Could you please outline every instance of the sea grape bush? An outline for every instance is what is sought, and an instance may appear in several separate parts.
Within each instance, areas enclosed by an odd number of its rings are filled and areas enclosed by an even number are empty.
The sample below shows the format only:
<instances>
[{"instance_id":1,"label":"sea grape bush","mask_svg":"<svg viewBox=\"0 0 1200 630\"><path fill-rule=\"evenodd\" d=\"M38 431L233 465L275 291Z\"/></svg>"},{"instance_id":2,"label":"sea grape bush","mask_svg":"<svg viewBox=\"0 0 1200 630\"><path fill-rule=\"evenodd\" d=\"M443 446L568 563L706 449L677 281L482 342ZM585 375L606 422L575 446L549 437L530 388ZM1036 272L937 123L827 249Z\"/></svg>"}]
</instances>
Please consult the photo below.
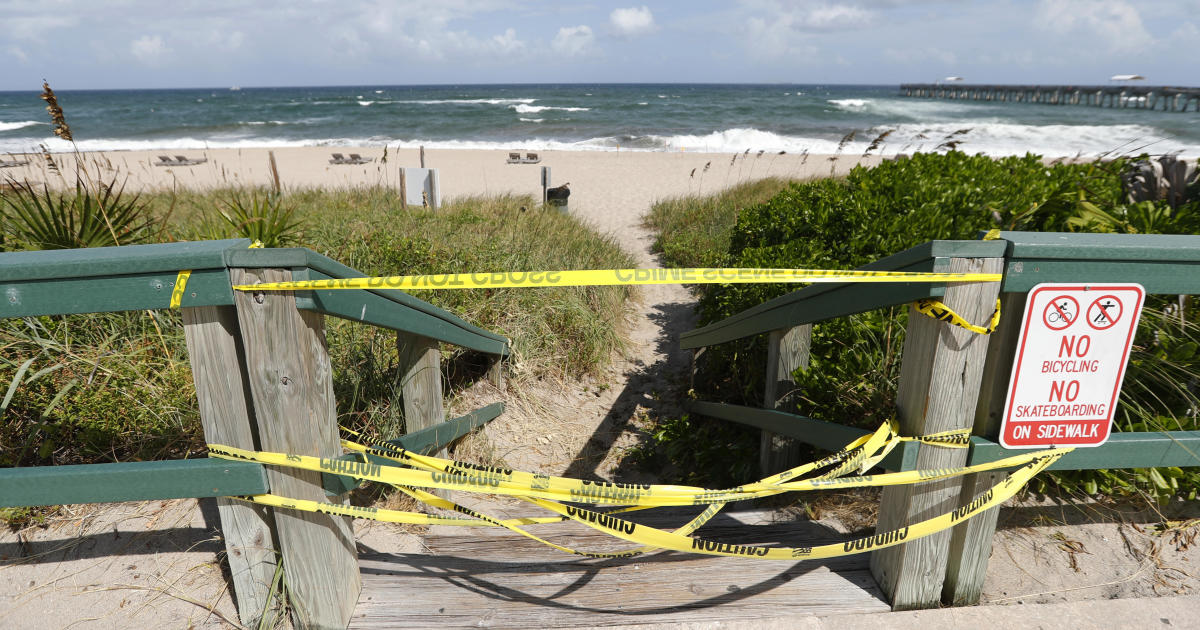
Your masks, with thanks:
<instances>
[{"instance_id":1,"label":"sea grape bush","mask_svg":"<svg viewBox=\"0 0 1200 630\"><path fill-rule=\"evenodd\" d=\"M1200 212L1196 202L1173 209L1163 203L1124 204L1119 174L1126 160L1047 164L1037 155L996 159L954 151L944 154L920 154L885 162L872 169L857 167L846 178L793 183L769 201L742 211L730 236L729 266L850 269L933 239L975 239L985 230L1078 231L1198 233ZM814 327L810 368L795 375L800 392L798 414L872 429L892 414L908 309L895 307L822 322ZM1197 386L1200 367L1195 319L1187 305L1170 295L1150 298L1128 374L1117 430L1197 429ZM761 337L709 348L696 381L697 397L757 406L761 403L766 339ZM1135 487L1161 498L1194 495L1200 474L1174 471L1084 472L1056 475L1058 485L1117 495ZM786 285L751 284L705 287L700 300L700 325L717 321L795 289ZM717 476L723 481L742 481L729 470ZM744 431L742 440L757 441L757 431ZM695 454L703 445L672 451Z\"/></svg>"}]
</instances>

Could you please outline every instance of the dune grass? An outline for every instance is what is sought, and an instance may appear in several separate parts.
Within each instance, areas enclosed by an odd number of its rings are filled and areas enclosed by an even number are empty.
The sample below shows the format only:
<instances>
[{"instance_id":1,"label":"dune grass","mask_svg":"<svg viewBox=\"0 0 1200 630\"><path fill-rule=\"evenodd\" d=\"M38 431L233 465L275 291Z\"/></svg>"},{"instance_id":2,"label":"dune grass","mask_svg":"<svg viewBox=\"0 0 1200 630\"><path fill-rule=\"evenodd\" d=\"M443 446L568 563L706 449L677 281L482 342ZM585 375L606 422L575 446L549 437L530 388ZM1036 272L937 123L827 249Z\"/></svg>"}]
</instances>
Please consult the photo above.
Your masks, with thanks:
<instances>
[{"instance_id":1,"label":"dune grass","mask_svg":"<svg viewBox=\"0 0 1200 630\"><path fill-rule=\"evenodd\" d=\"M665 199L654 204L645 219L645 225L657 234L653 247L653 252L663 254L666 263L673 266L686 267L721 267L729 255L730 236L741 210L767 201L777 195L789 182L776 176L740 184L714 195L690 195Z\"/></svg>"},{"instance_id":2,"label":"dune grass","mask_svg":"<svg viewBox=\"0 0 1200 630\"><path fill-rule=\"evenodd\" d=\"M180 316L176 311L136 312L0 320L0 466L162 459L197 452L203 444ZM464 198L435 211L420 208L401 211L394 191L378 188L328 191L314 190L286 193L282 199L296 225L285 240L312 249L370 275L621 267L633 262L611 239L597 234L568 215L540 208L527 197ZM620 287L414 291L414 295L513 340L514 358L508 365L512 377L575 376L591 372L605 364L621 343L628 290ZM327 336L333 365L339 420L378 434L402 431L393 332L327 317ZM171 216L164 233L175 241L238 236L236 228L214 216L239 190L165 192L142 195L150 215ZM480 376L484 359L445 345L451 390Z\"/></svg>"}]
</instances>

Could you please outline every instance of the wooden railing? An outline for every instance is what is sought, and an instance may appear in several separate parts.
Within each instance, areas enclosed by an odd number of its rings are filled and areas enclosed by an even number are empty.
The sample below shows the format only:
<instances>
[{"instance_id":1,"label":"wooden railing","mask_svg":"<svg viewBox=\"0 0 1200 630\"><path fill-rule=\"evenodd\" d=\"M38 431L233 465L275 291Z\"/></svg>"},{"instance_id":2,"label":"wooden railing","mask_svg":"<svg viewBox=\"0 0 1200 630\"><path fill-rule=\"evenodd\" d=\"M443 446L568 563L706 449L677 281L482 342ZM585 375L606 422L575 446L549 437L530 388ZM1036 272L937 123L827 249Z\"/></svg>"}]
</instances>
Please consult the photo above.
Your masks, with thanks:
<instances>
[{"instance_id":1,"label":"wooden railing","mask_svg":"<svg viewBox=\"0 0 1200 630\"><path fill-rule=\"evenodd\" d=\"M910 441L881 464L891 471L982 463L1021 453L1002 448L997 441L1025 300L1032 286L1045 282L1141 283L1149 294L1200 294L1200 236L1001 232L999 240L929 242L863 267L869 270L1004 272L1003 282L936 286L926 284L812 285L680 336L680 347L700 352L708 346L762 334L769 334L766 393L762 409L697 400L689 405L691 412L762 428L762 465L764 473L775 473L797 463L793 440L825 448L838 448L867 431L788 413L783 395L796 390L790 374L807 365L812 325L823 320L911 302L924 297L936 297L970 321L987 321L999 295L1003 316L995 333L983 337L910 311L896 404L901 431L908 436L969 427L973 434L970 450L924 447ZM950 530L872 554L872 571L895 609L930 607L939 603L970 604L979 599L998 512L994 508ZM1200 465L1200 430L1144 433L1114 433L1103 446L1077 449L1051 466L1059 470ZM969 475L960 479L884 488L877 530L884 531L964 506L1002 477L1003 472Z\"/></svg>"},{"instance_id":2,"label":"wooden railing","mask_svg":"<svg viewBox=\"0 0 1200 630\"><path fill-rule=\"evenodd\" d=\"M394 442L415 451L432 453L500 414L504 405L497 403L444 422L439 341L493 355L492 378L499 383L501 359L509 353L508 340L397 290L354 291L234 292L233 285L272 281L360 277L364 275L307 249L252 249L245 239L220 241L0 254L0 318L180 307L206 441L253 450L278 451L334 458L342 457L324 326L325 314L396 331L407 434ZM277 564L282 561L298 627L346 627L360 591L355 542L348 517L272 509L227 498L269 492L299 499L344 502L355 481L346 477L225 460L188 460L0 469L0 507L216 496L237 605L243 622L251 626L267 604Z\"/></svg>"}]
</instances>

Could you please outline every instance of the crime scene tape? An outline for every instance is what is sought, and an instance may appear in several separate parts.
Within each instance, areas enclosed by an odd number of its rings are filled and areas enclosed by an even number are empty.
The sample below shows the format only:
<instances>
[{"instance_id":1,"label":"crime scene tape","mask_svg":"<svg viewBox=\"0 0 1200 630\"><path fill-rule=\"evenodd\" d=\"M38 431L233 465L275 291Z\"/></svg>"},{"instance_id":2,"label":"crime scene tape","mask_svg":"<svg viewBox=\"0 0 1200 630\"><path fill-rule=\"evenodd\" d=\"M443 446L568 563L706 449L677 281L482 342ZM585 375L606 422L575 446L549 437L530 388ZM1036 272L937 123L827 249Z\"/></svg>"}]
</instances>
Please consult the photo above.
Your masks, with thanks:
<instances>
[{"instance_id":1,"label":"crime scene tape","mask_svg":"<svg viewBox=\"0 0 1200 630\"><path fill-rule=\"evenodd\" d=\"M170 297L169 308L175 309L180 307L185 291L187 282L192 272L191 270L182 270L178 272L174 288Z\"/></svg>"},{"instance_id":2,"label":"crime scene tape","mask_svg":"<svg viewBox=\"0 0 1200 630\"><path fill-rule=\"evenodd\" d=\"M592 286L675 284L803 283L874 282L992 282L1003 279L1000 273L961 273L749 268L682 268L678 269L617 269L444 274L353 278L265 283L250 285L235 285L233 289L243 291L340 290L347 289L462 289L484 288Z\"/></svg>"},{"instance_id":3,"label":"crime scene tape","mask_svg":"<svg viewBox=\"0 0 1200 630\"><path fill-rule=\"evenodd\" d=\"M919 437L899 437L893 424L885 424L875 432L859 438L837 453L738 488L716 490L687 486L596 482L529 473L420 455L386 444L365 445L343 439L345 448L367 456L382 457L413 468L279 453L256 452L219 445L209 445L211 455L346 475L362 479L390 483L426 504L459 512L470 518L439 516L258 495L244 499L278 507L403 523L504 527L564 552L591 557L626 557L660 549L716 555L771 558L827 558L895 545L951 527L1011 497L1031 478L1071 449L1048 449L972 466L848 477L841 477L851 472L868 470L900 442L908 440L951 447L965 447L964 430ZM892 485L932 480L1017 466L1021 467L966 506L906 527L843 543L813 547L783 548L733 545L690 536L727 503L786 492L835 486L850 487ZM543 539L519 526L571 520L643 546L633 550L597 553L574 550ZM415 488L420 486L514 496L550 511L558 517L499 520ZM709 505L700 515L672 532L634 523L613 515L659 505ZM621 510L598 512L561 502L627 505ZM815 478L787 481L830 465L835 467Z\"/></svg>"},{"instance_id":4,"label":"crime scene tape","mask_svg":"<svg viewBox=\"0 0 1200 630\"><path fill-rule=\"evenodd\" d=\"M555 522L572 519L567 516L497 520L437 496L410 487L396 486L419 501L432 506L456 511L474 516L481 520L460 522L456 519L445 520L444 516L432 521L423 514L328 504L312 501L291 501L270 495L259 495L249 499L268 505L387 521L408 523L500 526L566 553L595 558L625 558L639 555L659 549L651 544L628 550L596 552L582 551L556 544L519 528L519 525ZM838 453L817 462L796 467L789 472L796 474L844 459L843 464L821 476L834 476L857 467L864 457L861 446L874 442L878 445L881 433L860 438ZM706 523L722 509L725 504L711 504L693 519L675 530L673 534L687 536ZM366 448L378 448L403 456L405 451L387 443L380 443L367 447L346 441L345 444ZM610 517L614 514L647 509L635 506L609 511L603 515ZM428 469L434 467L426 463L413 461L416 465ZM767 480L781 477L776 475ZM344 428L349 433L356 433Z\"/></svg>"},{"instance_id":5,"label":"crime scene tape","mask_svg":"<svg viewBox=\"0 0 1200 630\"><path fill-rule=\"evenodd\" d=\"M921 313L933 318L965 329L978 334L987 335L992 333L998 325L1001 314L1001 300L997 299L996 306L987 326L986 327L974 325L966 320L957 313L935 298L924 298L915 302L913 306Z\"/></svg>"}]
</instances>

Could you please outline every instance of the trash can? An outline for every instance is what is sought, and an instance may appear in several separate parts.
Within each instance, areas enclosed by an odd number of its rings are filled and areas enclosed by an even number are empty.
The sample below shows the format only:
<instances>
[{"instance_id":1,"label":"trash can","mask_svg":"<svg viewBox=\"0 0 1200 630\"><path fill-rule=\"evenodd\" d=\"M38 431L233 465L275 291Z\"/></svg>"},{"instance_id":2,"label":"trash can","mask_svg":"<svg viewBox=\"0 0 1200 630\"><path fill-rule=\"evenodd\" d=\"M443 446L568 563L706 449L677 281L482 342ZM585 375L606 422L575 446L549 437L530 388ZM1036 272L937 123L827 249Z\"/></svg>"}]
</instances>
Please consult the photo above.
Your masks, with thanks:
<instances>
[{"instance_id":1,"label":"trash can","mask_svg":"<svg viewBox=\"0 0 1200 630\"><path fill-rule=\"evenodd\" d=\"M570 195L569 182L560 186L546 189L546 201L548 205L557 209L562 212L569 212L568 199Z\"/></svg>"}]
</instances>

